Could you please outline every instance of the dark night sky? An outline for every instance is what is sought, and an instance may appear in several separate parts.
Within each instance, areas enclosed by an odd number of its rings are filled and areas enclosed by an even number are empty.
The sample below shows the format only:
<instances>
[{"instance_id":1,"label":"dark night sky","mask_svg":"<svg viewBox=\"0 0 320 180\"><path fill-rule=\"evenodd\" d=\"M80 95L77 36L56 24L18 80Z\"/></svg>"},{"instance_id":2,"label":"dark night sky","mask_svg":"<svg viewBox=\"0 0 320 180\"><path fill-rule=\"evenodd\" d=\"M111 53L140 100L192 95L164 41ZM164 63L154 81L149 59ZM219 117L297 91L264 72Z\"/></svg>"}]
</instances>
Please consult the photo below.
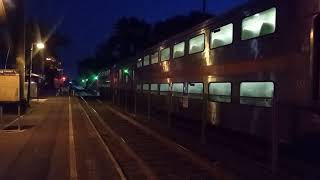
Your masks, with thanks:
<instances>
[{"instance_id":1,"label":"dark night sky","mask_svg":"<svg viewBox=\"0 0 320 180\"><path fill-rule=\"evenodd\" d=\"M71 42L70 47L62 52L61 53L61 58L63 59L64 63L65 72L74 78L77 73L77 61L94 53L96 46L109 36L108 35L112 32L114 22L120 17L125 16L134 16L145 19L148 23L153 23L157 21L162 20L168 17L180 14L186 14L194 10L201 10L202 6L202 0L90 0L33 0L32 7L27 8L31 14L36 15L40 20L48 22L50 24L55 24L59 22L59 20L63 20L59 27L59 31L67 35ZM238 5L245 2L247 0L208 0L208 13L218 14Z\"/></svg>"}]
</instances>

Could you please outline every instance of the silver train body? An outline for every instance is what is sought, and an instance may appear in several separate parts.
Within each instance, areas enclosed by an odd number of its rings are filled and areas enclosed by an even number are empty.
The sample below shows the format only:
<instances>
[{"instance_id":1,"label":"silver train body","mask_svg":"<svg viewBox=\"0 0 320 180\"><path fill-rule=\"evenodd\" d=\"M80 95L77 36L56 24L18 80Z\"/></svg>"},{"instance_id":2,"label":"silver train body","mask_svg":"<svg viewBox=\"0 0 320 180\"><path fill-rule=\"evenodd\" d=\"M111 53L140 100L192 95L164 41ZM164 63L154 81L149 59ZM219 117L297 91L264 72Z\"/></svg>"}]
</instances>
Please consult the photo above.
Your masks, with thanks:
<instances>
[{"instance_id":1,"label":"silver train body","mask_svg":"<svg viewBox=\"0 0 320 180\"><path fill-rule=\"evenodd\" d=\"M251 2L218 17L208 20L149 49L125 64L119 64L101 73L100 82L100 90L102 95L133 109L142 108L141 112L146 111L148 102L152 112L167 112L181 118L184 122L191 121L201 127L203 133L219 128L247 134L264 139L270 139L272 131L273 112L276 112L280 139L284 142L293 142L297 139L320 133L320 122L317 114L320 92L319 83L320 79L320 19L319 15L320 1L314 0L303 1L295 0L260 0ZM204 47L200 50L193 50L191 46L202 33L204 38ZM184 42L183 51L176 54L177 44ZM161 58L165 59L166 53L162 53L167 47L170 52L169 59L162 62ZM254 33L246 32L254 25L258 26L253 28ZM225 38L225 42L218 42L218 38ZM167 92L164 84L168 84L169 88ZM223 37L230 35L230 28L232 37ZM158 56L158 62L154 59ZM180 56L176 59L172 56Z\"/></svg>"}]
</instances>

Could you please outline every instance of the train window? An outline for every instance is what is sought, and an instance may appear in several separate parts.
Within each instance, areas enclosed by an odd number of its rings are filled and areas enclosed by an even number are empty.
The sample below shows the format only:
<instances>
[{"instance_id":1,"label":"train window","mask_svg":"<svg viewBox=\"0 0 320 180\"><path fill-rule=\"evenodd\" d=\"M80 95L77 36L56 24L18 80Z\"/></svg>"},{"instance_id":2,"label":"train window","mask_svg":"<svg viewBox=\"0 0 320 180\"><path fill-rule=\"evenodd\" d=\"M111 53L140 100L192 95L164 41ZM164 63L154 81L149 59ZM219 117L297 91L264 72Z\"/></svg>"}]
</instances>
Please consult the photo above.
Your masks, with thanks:
<instances>
[{"instance_id":1,"label":"train window","mask_svg":"<svg viewBox=\"0 0 320 180\"><path fill-rule=\"evenodd\" d=\"M188 83L188 96L192 98L202 98L203 92L203 83Z\"/></svg>"},{"instance_id":2,"label":"train window","mask_svg":"<svg viewBox=\"0 0 320 180\"><path fill-rule=\"evenodd\" d=\"M163 92L168 92L169 90L169 84L160 84L160 91Z\"/></svg>"},{"instance_id":3,"label":"train window","mask_svg":"<svg viewBox=\"0 0 320 180\"><path fill-rule=\"evenodd\" d=\"M151 84L151 91L158 91L158 84Z\"/></svg>"},{"instance_id":4,"label":"train window","mask_svg":"<svg viewBox=\"0 0 320 180\"><path fill-rule=\"evenodd\" d=\"M202 52L204 50L205 46L205 35L203 34L200 35L195 37L189 40L189 54L193 54L198 52Z\"/></svg>"},{"instance_id":5,"label":"train window","mask_svg":"<svg viewBox=\"0 0 320 180\"><path fill-rule=\"evenodd\" d=\"M151 87L151 91L158 91L159 85L157 84L151 84L150 87Z\"/></svg>"},{"instance_id":6,"label":"train window","mask_svg":"<svg viewBox=\"0 0 320 180\"><path fill-rule=\"evenodd\" d=\"M185 42L181 42L181 43L174 45L173 50L173 58L178 58L184 56L185 52Z\"/></svg>"},{"instance_id":7,"label":"train window","mask_svg":"<svg viewBox=\"0 0 320 180\"><path fill-rule=\"evenodd\" d=\"M137 68L143 67L142 66L142 59L141 58L137 60Z\"/></svg>"},{"instance_id":8,"label":"train window","mask_svg":"<svg viewBox=\"0 0 320 180\"><path fill-rule=\"evenodd\" d=\"M155 53L151 55L151 64L155 64L158 63L159 59L158 54L158 52L155 52Z\"/></svg>"},{"instance_id":9,"label":"train window","mask_svg":"<svg viewBox=\"0 0 320 180\"><path fill-rule=\"evenodd\" d=\"M150 88L152 94L157 94L158 92L158 84L152 84L151 83Z\"/></svg>"},{"instance_id":10,"label":"train window","mask_svg":"<svg viewBox=\"0 0 320 180\"><path fill-rule=\"evenodd\" d=\"M173 83L172 90L173 96L182 96L184 91L184 84L182 83Z\"/></svg>"},{"instance_id":11,"label":"train window","mask_svg":"<svg viewBox=\"0 0 320 180\"><path fill-rule=\"evenodd\" d=\"M149 87L150 89L149 84L143 84L143 91L149 91L150 90Z\"/></svg>"},{"instance_id":12,"label":"train window","mask_svg":"<svg viewBox=\"0 0 320 180\"><path fill-rule=\"evenodd\" d=\"M167 95L170 89L169 86L170 88L169 84L160 84L160 95Z\"/></svg>"},{"instance_id":13,"label":"train window","mask_svg":"<svg viewBox=\"0 0 320 180\"><path fill-rule=\"evenodd\" d=\"M211 40L210 47L212 48L216 48L227 45L231 44L233 41L233 23L229 24L214 30L211 33Z\"/></svg>"},{"instance_id":14,"label":"train window","mask_svg":"<svg viewBox=\"0 0 320 180\"><path fill-rule=\"evenodd\" d=\"M242 104L253 105L258 106L269 107L271 106L274 90L274 83L272 82L242 82L240 86L240 103Z\"/></svg>"},{"instance_id":15,"label":"train window","mask_svg":"<svg viewBox=\"0 0 320 180\"><path fill-rule=\"evenodd\" d=\"M276 28L276 8L272 8L267 10L246 18L242 20L242 31L241 40L245 40L262 36L269 34L274 33Z\"/></svg>"},{"instance_id":16,"label":"train window","mask_svg":"<svg viewBox=\"0 0 320 180\"><path fill-rule=\"evenodd\" d=\"M232 86L230 82L218 82L216 83L210 83L209 86L209 100L216 102L220 102L229 103L231 102L231 88Z\"/></svg>"},{"instance_id":17,"label":"train window","mask_svg":"<svg viewBox=\"0 0 320 180\"><path fill-rule=\"evenodd\" d=\"M167 49L163 49L161 52L161 58L160 56L161 61L165 61L170 59L170 48L165 48Z\"/></svg>"},{"instance_id":18,"label":"train window","mask_svg":"<svg viewBox=\"0 0 320 180\"><path fill-rule=\"evenodd\" d=\"M148 55L144 57L143 66L148 66L150 63L150 56Z\"/></svg>"},{"instance_id":19,"label":"train window","mask_svg":"<svg viewBox=\"0 0 320 180\"><path fill-rule=\"evenodd\" d=\"M188 86L188 94L202 94L203 92L203 83L189 83Z\"/></svg>"}]
</instances>

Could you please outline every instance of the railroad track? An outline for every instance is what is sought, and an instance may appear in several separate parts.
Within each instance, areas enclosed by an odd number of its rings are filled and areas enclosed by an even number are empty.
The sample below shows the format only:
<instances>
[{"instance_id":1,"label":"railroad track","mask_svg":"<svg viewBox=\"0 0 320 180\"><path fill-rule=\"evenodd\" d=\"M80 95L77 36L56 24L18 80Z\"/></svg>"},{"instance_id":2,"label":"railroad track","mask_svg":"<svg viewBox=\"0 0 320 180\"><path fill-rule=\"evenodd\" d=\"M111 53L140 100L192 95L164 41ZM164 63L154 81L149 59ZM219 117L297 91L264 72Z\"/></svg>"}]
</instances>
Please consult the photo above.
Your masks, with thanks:
<instances>
[{"instance_id":1,"label":"railroad track","mask_svg":"<svg viewBox=\"0 0 320 180\"><path fill-rule=\"evenodd\" d=\"M145 179L156 180L209 180L213 179L230 180L236 179L234 175L221 168L218 163L212 163L199 157L188 150L163 137L150 129L133 120L129 117L117 112L111 108L94 103L88 103L85 99L81 97L81 104L88 118L92 123L99 134L110 154L113 158L118 168L117 168L122 180L126 179L141 180Z\"/></svg>"}]
</instances>

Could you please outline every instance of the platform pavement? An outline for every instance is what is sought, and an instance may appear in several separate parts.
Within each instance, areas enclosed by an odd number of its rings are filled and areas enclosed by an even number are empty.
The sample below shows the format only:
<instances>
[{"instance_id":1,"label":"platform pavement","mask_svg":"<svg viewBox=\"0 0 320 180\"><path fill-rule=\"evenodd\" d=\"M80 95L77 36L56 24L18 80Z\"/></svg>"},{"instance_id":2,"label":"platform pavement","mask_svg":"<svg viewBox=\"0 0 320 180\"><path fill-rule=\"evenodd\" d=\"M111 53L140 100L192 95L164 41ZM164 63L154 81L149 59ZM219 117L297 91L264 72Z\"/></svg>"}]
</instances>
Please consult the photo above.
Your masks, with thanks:
<instances>
[{"instance_id":1,"label":"platform pavement","mask_svg":"<svg viewBox=\"0 0 320 180\"><path fill-rule=\"evenodd\" d=\"M107 157L103 155L104 151L93 132L91 127L86 123L87 119L81 112L78 101L74 98L64 97L48 97L46 101L32 102L32 111L21 118L21 130L16 132L16 123L12 124L14 131L0 131L0 153L1 157L0 164L0 179L21 180L34 180L57 179L61 180L68 179L86 179L90 176L90 179L101 179L105 177L110 177L107 179L118 179ZM73 132L73 138L70 138L70 127ZM71 123L72 126L70 126L70 117L73 117ZM72 113L69 113L69 109L72 109Z\"/></svg>"}]
</instances>

